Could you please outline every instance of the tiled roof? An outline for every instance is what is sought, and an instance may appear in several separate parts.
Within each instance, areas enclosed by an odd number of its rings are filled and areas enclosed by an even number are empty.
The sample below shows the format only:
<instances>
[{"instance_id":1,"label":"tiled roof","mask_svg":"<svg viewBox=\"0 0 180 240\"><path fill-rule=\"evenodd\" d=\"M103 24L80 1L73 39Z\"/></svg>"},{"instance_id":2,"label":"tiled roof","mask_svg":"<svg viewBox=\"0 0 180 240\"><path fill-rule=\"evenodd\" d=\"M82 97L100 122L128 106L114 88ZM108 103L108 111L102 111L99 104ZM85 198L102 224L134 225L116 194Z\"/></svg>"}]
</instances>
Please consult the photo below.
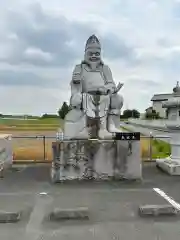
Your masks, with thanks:
<instances>
[{"instance_id":1,"label":"tiled roof","mask_svg":"<svg viewBox=\"0 0 180 240\"><path fill-rule=\"evenodd\" d=\"M172 97L173 94L172 93L170 94L156 94L152 97L151 101L160 101L167 100L171 97Z\"/></svg>"}]
</instances>

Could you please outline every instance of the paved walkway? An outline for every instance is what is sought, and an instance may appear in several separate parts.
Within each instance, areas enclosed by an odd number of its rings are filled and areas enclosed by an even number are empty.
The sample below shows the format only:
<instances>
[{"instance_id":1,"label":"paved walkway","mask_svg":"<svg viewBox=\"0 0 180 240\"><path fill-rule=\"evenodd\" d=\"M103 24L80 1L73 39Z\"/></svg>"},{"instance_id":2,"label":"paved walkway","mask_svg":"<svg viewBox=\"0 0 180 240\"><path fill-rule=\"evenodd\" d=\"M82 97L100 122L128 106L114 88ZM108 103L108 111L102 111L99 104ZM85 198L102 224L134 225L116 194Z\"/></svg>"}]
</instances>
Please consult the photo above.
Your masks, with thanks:
<instances>
[{"instance_id":1,"label":"paved walkway","mask_svg":"<svg viewBox=\"0 0 180 240\"><path fill-rule=\"evenodd\" d=\"M2 210L23 210L24 214L20 222L12 224L0 224L0 239L4 240L9 239L37 240L41 239L45 240L70 239L75 240L94 239L99 239L144 240L160 239L167 240L178 240L180 232L179 226L180 222L179 217L174 217L143 219L139 217L137 211L139 205L148 204L167 204L166 200L155 192L154 188L160 189L170 196L174 198L175 201L180 202L180 191L176 191L180 188L180 177L171 177L159 171L153 163L143 164L143 182L125 182L95 183L91 182L77 183L69 183L53 185L50 181L50 166L46 165L29 165L15 166L14 171L9 171L5 176L5 178L0 180L0 206ZM77 221L57 222L51 222L47 217L50 211L56 208L73 208L75 207L88 207L90 212L90 219L83 222ZM48 193L42 197L40 193Z\"/></svg>"}]
</instances>

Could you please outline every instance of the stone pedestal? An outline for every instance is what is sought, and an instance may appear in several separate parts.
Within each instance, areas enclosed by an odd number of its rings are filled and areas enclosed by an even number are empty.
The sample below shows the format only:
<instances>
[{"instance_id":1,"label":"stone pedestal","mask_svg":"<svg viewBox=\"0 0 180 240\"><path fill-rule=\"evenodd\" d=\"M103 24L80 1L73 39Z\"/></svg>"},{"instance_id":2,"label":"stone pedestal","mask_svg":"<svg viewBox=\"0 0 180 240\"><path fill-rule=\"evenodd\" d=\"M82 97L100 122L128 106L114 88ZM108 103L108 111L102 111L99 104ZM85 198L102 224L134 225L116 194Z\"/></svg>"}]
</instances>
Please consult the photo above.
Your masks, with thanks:
<instances>
[{"instance_id":1,"label":"stone pedestal","mask_svg":"<svg viewBox=\"0 0 180 240\"><path fill-rule=\"evenodd\" d=\"M0 134L0 176L1 178L4 177L4 173L6 169L11 168L13 163L13 157L12 146L12 142L11 138L12 138L11 134Z\"/></svg>"},{"instance_id":2,"label":"stone pedestal","mask_svg":"<svg viewBox=\"0 0 180 240\"><path fill-rule=\"evenodd\" d=\"M133 180L141 180L142 176L141 162L140 149L140 133L137 134L133 133L121 133L117 139L105 140L96 139L78 140L57 141L52 143L53 153L53 159L52 164L51 177L53 182L61 182L67 180L109 180L114 179L118 180L122 179Z\"/></svg>"},{"instance_id":3,"label":"stone pedestal","mask_svg":"<svg viewBox=\"0 0 180 240\"><path fill-rule=\"evenodd\" d=\"M180 175L180 163L178 161L174 160L170 159L172 158L169 158L165 159L157 159L156 162L157 166L166 172L171 175Z\"/></svg>"},{"instance_id":4,"label":"stone pedestal","mask_svg":"<svg viewBox=\"0 0 180 240\"><path fill-rule=\"evenodd\" d=\"M176 133L173 134L173 137L170 142L171 146L171 156L167 158L163 159L157 159L156 162L157 166L164 170L166 172L171 175L180 175L180 122L174 121L174 125L171 121L171 124L167 124L168 129L171 130L176 130Z\"/></svg>"},{"instance_id":5,"label":"stone pedestal","mask_svg":"<svg viewBox=\"0 0 180 240\"><path fill-rule=\"evenodd\" d=\"M171 145L171 156L165 159L157 159L156 162L157 166L164 170L166 172L171 175L180 175L180 89L179 84L177 81L177 86L173 89L174 95L173 97L163 104L163 107L167 109L168 115L168 120L169 120L166 125L166 126L169 131L169 132L173 132L173 136L170 143Z\"/></svg>"}]
</instances>

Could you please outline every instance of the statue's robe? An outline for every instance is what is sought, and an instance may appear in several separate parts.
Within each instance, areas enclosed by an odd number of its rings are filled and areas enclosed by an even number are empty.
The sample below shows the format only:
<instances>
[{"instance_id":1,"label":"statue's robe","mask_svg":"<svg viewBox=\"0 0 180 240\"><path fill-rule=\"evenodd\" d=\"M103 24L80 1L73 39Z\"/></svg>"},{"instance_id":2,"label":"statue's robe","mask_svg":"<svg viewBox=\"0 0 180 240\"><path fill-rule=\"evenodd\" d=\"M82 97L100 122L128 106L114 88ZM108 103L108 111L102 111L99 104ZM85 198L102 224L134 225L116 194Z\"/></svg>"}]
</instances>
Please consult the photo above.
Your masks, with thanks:
<instances>
[{"instance_id":1,"label":"statue's robe","mask_svg":"<svg viewBox=\"0 0 180 240\"><path fill-rule=\"evenodd\" d=\"M107 65L101 64L96 68L98 69L93 70L85 63L81 63L83 64L76 65L74 71L73 70L73 75L71 83L71 95L72 93L71 101L73 101L73 96L74 96L78 93L82 93L82 107L84 111L86 111L87 116L91 117L95 117L95 112L96 108L94 103L94 99L92 95L87 93L90 91L99 89L99 88L108 86L108 89L111 89L113 92L113 88L116 88L115 84L113 80L111 71ZM107 114L108 111L110 107L110 96L108 95L101 95L99 101L99 116L102 117Z\"/></svg>"}]
</instances>

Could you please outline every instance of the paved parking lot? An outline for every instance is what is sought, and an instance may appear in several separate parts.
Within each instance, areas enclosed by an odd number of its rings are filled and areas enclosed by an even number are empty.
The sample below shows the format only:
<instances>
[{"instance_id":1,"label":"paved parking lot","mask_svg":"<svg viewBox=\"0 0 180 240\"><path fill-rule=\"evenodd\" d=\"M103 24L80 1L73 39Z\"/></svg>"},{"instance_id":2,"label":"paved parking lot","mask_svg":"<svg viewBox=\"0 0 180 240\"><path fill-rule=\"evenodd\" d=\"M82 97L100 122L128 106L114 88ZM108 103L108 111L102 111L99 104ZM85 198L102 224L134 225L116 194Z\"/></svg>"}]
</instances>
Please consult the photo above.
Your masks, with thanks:
<instances>
[{"instance_id":1,"label":"paved parking lot","mask_svg":"<svg viewBox=\"0 0 180 240\"><path fill-rule=\"evenodd\" d=\"M102 183L87 182L79 183L75 182L55 185L51 184L50 179L50 165L28 166L15 166L15 170L7 172L4 178L0 180L0 204L1 210L12 211L17 211L19 210L23 212L21 220L16 223L0 224L0 239L9 239L13 237L15 239L29 239L33 240L46 239L50 240L63 239L132 239L145 240L152 239L175 239L179 239L180 230L179 226L180 222L179 216L165 217L158 217L143 218L138 215L138 209L139 205L154 204L166 204L167 200L154 191L154 187L163 191L177 202L180 202L180 177L171 177L159 171L152 162L143 166L143 182L106 182ZM55 222L48 220L49 213L55 208L75 208L77 207L88 207L89 211L89 220L80 220ZM47 193L43 195L39 193Z\"/></svg>"}]
</instances>

